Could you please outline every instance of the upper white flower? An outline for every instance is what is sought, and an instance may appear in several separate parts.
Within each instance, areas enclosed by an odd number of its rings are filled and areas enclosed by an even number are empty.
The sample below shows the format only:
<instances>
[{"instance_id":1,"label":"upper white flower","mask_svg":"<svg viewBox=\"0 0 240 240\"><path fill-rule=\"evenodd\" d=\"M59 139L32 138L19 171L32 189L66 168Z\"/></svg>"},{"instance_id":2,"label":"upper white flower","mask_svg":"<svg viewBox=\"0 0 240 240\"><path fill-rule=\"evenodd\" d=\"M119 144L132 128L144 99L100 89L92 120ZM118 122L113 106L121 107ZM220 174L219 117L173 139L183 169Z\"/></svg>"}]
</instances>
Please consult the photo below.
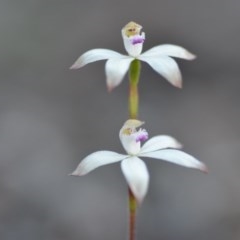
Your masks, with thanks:
<instances>
[{"instance_id":1,"label":"upper white flower","mask_svg":"<svg viewBox=\"0 0 240 240\"><path fill-rule=\"evenodd\" d=\"M189 60L193 60L196 56L191 53L185 49L179 46L170 44L165 44L156 46L145 52L141 54L143 45L145 38L145 33L141 32L142 26L141 26L134 22L129 22L122 30L122 35L125 48L129 55L124 55L112 50L106 49L93 49L86 52L78 58L74 64L69 69L77 69L82 67L89 63L94 62L100 60L107 60L105 68L107 85L108 89L111 90L115 87L119 85L123 79L132 61L136 59L143 61L149 64L154 70L160 74L165 78L173 85L177 87L181 88L182 84L182 80L181 73L175 60L169 57L175 57L184 59Z\"/></svg>"},{"instance_id":2,"label":"upper white flower","mask_svg":"<svg viewBox=\"0 0 240 240\"><path fill-rule=\"evenodd\" d=\"M149 180L149 174L146 165L139 157L147 157L154 158L170 162L187 167L198 169L207 173L207 168L205 164L199 161L192 156L182 151L178 150L182 146L179 142L171 136L163 135L156 136L151 138L141 147L141 141L148 139L148 133L143 129L136 130L144 123L140 121L131 119L125 122L119 133L120 140L127 153L127 155L120 154L112 151L98 151L89 155L82 160L76 169L71 175L77 176L81 176L86 174L98 167L112 163L121 161L121 165L122 171L132 192L139 203L143 200L147 192Z\"/></svg>"}]
</instances>

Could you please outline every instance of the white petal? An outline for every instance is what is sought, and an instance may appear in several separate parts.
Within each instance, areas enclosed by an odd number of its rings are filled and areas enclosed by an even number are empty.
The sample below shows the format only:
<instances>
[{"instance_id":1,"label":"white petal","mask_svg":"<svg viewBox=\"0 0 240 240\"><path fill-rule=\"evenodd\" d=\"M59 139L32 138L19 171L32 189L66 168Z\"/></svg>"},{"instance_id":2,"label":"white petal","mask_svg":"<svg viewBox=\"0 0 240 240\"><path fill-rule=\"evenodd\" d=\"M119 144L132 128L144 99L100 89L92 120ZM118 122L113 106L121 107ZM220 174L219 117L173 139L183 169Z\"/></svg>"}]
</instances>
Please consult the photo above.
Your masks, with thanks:
<instances>
[{"instance_id":1,"label":"white petal","mask_svg":"<svg viewBox=\"0 0 240 240\"><path fill-rule=\"evenodd\" d=\"M98 167L109 164L114 163L120 161L124 159L129 156L120 154L110 151L97 151L99 152L95 152L89 155L82 160L76 169L71 175L77 176L81 176L86 174Z\"/></svg>"},{"instance_id":2,"label":"white petal","mask_svg":"<svg viewBox=\"0 0 240 240\"><path fill-rule=\"evenodd\" d=\"M121 166L123 173L132 192L139 203L141 203L147 193L149 181L149 174L146 166L144 162L140 159L136 157L131 157L126 159L125 159L121 162Z\"/></svg>"},{"instance_id":3,"label":"white petal","mask_svg":"<svg viewBox=\"0 0 240 240\"><path fill-rule=\"evenodd\" d=\"M165 150L160 150L158 151L139 154L139 156L146 157L154 158L159 159L177 164L185 167L194 168L198 169L202 171L207 172L207 168L205 164L201 162L192 156L182 151L173 149L163 149Z\"/></svg>"},{"instance_id":4,"label":"white petal","mask_svg":"<svg viewBox=\"0 0 240 240\"><path fill-rule=\"evenodd\" d=\"M133 58L132 57L124 56L120 58L109 59L107 62L105 67L107 79L107 84L108 90L112 90L112 89L120 84L129 68L130 64L133 60Z\"/></svg>"},{"instance_id":5,"label":"white petal","mask_svg":"<svg viewBox=\"0 0 240 240\"><path fill-rule=\"evenodd\" d=\"M142 56L168 56L180 58L188 60L192 60L196 58L196 56L180 46L169 44L163 44L158 46L157 46L150 49L142 54Z\"/></svg>"},{"instance_id":6,"label":"white petal","mask_svg":"<svg viewBox=\"0 0 240 240\"><path fill-rule=\"evenodd\" d=\"M89 63L101 60L104 60L114 58L120 58L125 55L123 55L115 51L107 49L93 49L86 52L78 58L75 62L70 68L71 69L77 69L82 67Z\"/></svg>"},{"instance_id":7,"label":"white petal","mask_svg":"<svg viewBox=\"0 0 240 240\"><path fill-rule=\"evenodd\" d=\"M182 146L177 140L170 136L164 135L161 135L153 137L146 142L145 143L142 147L140 153L152 152L158 150L166 148L181 148Z\"/></svg>"},{"instance_id":8,"label":"white petal","mask_svg":"<svg viewBox=\"0 0 240 240\"><path fill-rule=\"evenodd\" d=\"M148 63L154 70L160 74L165 78L173 85L176 87L181 88L182 86L182 80L181 73L177 64L175 60L171 58L166 56L156 57L149 57L140 55L139 59Z\"/></svg>"}]
</instances>

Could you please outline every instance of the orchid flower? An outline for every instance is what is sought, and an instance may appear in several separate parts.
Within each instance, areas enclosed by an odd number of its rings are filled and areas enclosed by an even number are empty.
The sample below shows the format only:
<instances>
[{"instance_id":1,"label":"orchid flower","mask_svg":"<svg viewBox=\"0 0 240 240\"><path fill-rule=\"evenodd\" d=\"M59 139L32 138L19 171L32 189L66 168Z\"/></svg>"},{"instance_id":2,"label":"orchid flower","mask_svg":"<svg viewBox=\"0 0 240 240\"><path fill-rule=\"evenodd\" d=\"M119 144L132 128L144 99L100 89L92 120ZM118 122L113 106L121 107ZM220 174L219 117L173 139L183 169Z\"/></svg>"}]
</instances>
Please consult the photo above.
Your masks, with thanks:
<instances>
[{"instance_id":1,"label":"orchid flower","mask_svg":"<svg viewBox=\"0 0 240 240\"><path fill-rule=\"evenodd\" d=\"M74 64L69 69L77 69L82 67L89 63L101 60L107 60L105 67L107 87L109 91L111 90L120 84L129 68L132 61L136 59L147 63L158 73L168 80L173 86L181 88L182 86L182 80L181 73L177 64L175 60L170 57L183 58L181 59L191 60L195 59L196 56L180 46L169 44L158 45L143 53L142 53L143 44L145 40L145 33L143 32L141 33L142 26L134 22L129 22L121 31L125 48L128 54L129 55L124 55L115 51L107 49L93 49L86 52L78 58Z\"/></svg>"},{"instance_id":2,"label":"orchid flower","mask_svg":"<svg viewBox=\"0 0 240 240\"><path fill-rule=\"evenodd\" d=\"M122 161L121 162L121 169L132 192L139 203L141 203L147 193L149 181L149 174L145 163L138 157L146 157L158 159L174 163L185 167L198 169L207 173L207 168L205 164L199 161L191 155L177 149L181 148L181 144L177 140L170 136L164 135L154 136L144 143L141 148L141 142L146 140L148 137L148 132L144 129L137 129L144 123L134 119L130 119L125 122L119 133L120 140L127 153L127 155L120 154L112 151L98 151L89 155L82 160L76 169L71 175L78 176L84 175L101 166Z\"/></svg>"}]
</instances>

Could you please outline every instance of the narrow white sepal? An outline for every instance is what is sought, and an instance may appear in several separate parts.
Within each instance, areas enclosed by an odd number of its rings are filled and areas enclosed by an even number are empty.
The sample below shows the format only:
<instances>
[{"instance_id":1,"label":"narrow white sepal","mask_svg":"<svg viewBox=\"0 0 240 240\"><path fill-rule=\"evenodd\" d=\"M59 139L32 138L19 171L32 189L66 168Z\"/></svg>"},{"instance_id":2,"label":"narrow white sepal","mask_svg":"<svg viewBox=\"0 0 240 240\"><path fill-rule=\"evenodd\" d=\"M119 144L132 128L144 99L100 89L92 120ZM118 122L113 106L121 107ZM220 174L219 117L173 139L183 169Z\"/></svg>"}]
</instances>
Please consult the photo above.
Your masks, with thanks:
<instances>
[{"instance_id":1,"label":"narrow white sepal","mask_svg":"<svg viewBox=\"0 0 240 240\"><path fill-rule=\"evenodd\" d=\"M77 176L81 176L86 174L95 169L101 166L113 163L118 162L128 157L127 155L118 154L118 153L110 151L97 151L99 152L95 152L89 155L82 160L76 169L71 175Z\"/></svg>"},{"instance_id":2,"label":"narrow white sepal","mask_svg":"<svg viewBox=\"0 0 240 240\"><path fill-rule=\"evenodd\" d=\"M171 44L161 44L163 45L156 46L143 53L142 56L150 57L153 56L168 56L180 58L187 60L192 60L196 58L196 55L193 54L184 48L183 47Z\"/></svg>"},{"instance_id":3,"label":"narrow white sepal","mask_svg":"<svg viewBox=\"0 0 240 240\"><path fill-rule=\"evenodd\" d=\"M144 153L139 154L139 156L146 157L154 158L170 162L180 165L185 167L198 169L202 171L207 172L208 171L206 165L198 160L192 156L182 151L173 149L163 149L165 150L160 150L152 152Z\"/></svg>"},{"instance_id":4,"label":"narrow white sepal","mask_svg":"<svg viewBox=\"0 0 240 240\"><path fill-rule=\"evenodd\" d=\"M156 56L149 57L141 55L139 57L140 61L141 60L148 63L153 69L165 78L174 86L180 88L182 87L182 78L181 73L177 64L175 60L167 56L155 57Z\"/></svg>"},{"instance_id":5,"label":"narrow white sepal","mask_svg":"<svg viewBox=\"0 0 240 240\"><path fill-rule=\"evenodd\" d=\"M166 135L161 135L150 138L147 142L145 142L141 149L140 154L143 153L150 152L162 149L169 148L177 148L177 149L182 147L182 145L174 138L170 136Z\"/></svg>"},{"instance_id":6,"label":"narrow white sepal","mask_svg":"<svg viewBox=\"0 0 240 240\"><path fill-rule=\"evenodd\" d=\"M122 171L131 190L136 199L137 199L138 203L142 202L146 194L148 189L149 179L149 174L147 168L145 164L142 160L135 156L122 160L121 165Z\"/></svg>"},{"instance_id":7,"label":"narrow white sepal","mask_svg":"<svg viewBox=\"0 0 240 240\"><path fill-rule=\"evenodd\" d=\"M121 58L117 58L109 59L106 63L105 68L106 74L107 80L106 78L108 90L111 91L112 89L120 84L129 68L130 64L133 60L133 58L132 57L124 56L119 57Z\"/></svg>"},{"instance_id":8,"label":"narrow white sepal","mask_svg":"<svg viewBox=\"0 0 240 240\"><path fill-rule=\"evenodd\" d=\"M81 55L70 68L71 69L77 69L82 67L89 63L101 60L112 59L116 58L120 58L125 55L123 55L115 51L107 49L94 49L90 50Z\"/></svg>"}]
</instances>

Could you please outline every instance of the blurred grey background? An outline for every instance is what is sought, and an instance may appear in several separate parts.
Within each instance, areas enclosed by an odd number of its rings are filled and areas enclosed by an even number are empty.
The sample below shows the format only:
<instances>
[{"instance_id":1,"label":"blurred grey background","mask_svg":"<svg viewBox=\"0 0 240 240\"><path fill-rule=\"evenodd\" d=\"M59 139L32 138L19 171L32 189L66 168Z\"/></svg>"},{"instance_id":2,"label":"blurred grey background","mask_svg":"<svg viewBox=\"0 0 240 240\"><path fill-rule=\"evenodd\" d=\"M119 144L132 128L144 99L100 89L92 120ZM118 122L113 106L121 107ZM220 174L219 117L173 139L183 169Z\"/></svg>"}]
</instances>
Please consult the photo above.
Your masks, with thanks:
<instances>
[{"instance_id":1,"label":"blurred grey background","mask_svg":"<svg viewBox=\"0 0 240 240\"><path fill-rule=\"evenodd\" d=\"M167 43L178 44L197 54L198 58L192 62L178 60L184 79L184 88L180 90L174 88L145 64L143 64L140 85L140 118L146 122L145 127L151 136L159 134L171 134L184 144L184 150L206 163L211 171L208 175L160 161L150 159L146 159L151 176L149 192L138 214L137 226L137 239L198 240L240 240L240 146L239 131L240 43L240 0L206 0L199 1L187 0L165 0L131 1L101 0L97 1L63 0L1 0L0 5L0 166L0 240L7 240L95 240L126 239L127 227L127 187L118 163L98 169L85 177L68 177L83 157L94 151L104 149L124 153L118 138L118 131L128 116L127 109L128 78L110 94L106 91L104 68L104 61L91 64L78 71L70 71L69 68L79 55L92 48L108 48L124 53L120 30L126 23L133 20L143 25L146 36L144 51L158 44Z\"/></svg>"}]
</instances>

